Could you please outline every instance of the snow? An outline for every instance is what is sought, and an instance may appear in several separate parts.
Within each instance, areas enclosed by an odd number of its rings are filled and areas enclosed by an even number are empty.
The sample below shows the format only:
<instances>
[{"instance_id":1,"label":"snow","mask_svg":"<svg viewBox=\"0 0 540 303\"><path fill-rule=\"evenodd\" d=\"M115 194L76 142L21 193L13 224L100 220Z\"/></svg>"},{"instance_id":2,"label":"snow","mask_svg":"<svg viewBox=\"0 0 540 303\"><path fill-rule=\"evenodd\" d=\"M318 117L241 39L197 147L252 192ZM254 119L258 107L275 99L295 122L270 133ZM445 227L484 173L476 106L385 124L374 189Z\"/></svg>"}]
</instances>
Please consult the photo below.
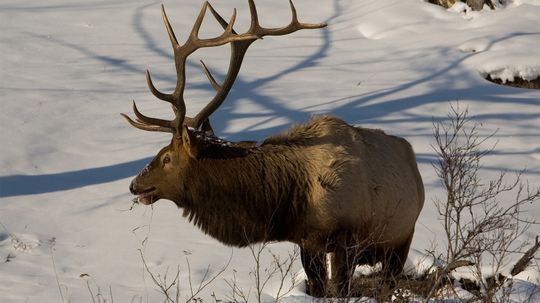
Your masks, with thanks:
<instances>
[{"instance_id":1,"label":"snow","mask_svg":"<svg viewBox=\"0 0 540 303\"><path fill-rule=\"evenodd\" d=\"M168 268L170 278L180 265L182 297L188 294L188 259L194 284L202 278L208 265L216 273L229 259L232 250L207 236L187 222L172 203L163 200L151 207L132 205L128 188L130 180L170 139L169 135L138 131L127 124L118 113L131 113L130 99L137 99L140 110L150 116L171 117L170 106L155 100L146 87L144 72L149 67L157 87L170 92L175 82L171 48L159 14L159 2L116 0L60 1L4 0L0 5L0 139L3 144L0 159L0 293L1 302L61 302L60 291L66 302L91 302L87 281L96 294L98 286L106 298L111 291L116 302L163 301L143 267L139 249L153 272L163 275ZM500 170L528 169L524 176L533 185L540 185L540 91L497 86L483 79L486 75L506 81L519 77L532 80L540 75L540 1L528 0L515 1L494 11L463 12L463 6L446 10L422 1L296 0L299 18L307 22L329 22L328 29L297 32L289 37L267 38L252 45L229 99L212 118L215 131L227 140L258 140L323 112L339 116L353 124L384 129L388 133L405 137L414 147L427 192L426 203L417 225L409 266L419 271L427 267L425 250L442 241L441 229L432 201L443 194L433 169L432 120L443 121L452 103L468 107L485 136L498 129L496 152L486 158L482 177L491 178ZM220 80L228 61L228 47L194 53L188 67L188 114L197 112L214 92L197 65L201 57ZM235 278L245 290L253 286L253 259L248 249L233 249L230 267L201 295L208 299L212 293L224 300L231 291L224 280ZM163 2L178 36L185 37L201 5L200 1L168 0ZM262 25L277 26L289 22L288 1L258 1ZM247 29L249 13L245 1L214 2L214 6L226 16L238 7L238 32ZM540 274L530 271L514 278L515 299L538 287ZM286 300L290 302L309 301L299 285ZM271 244L271 251L286 256L293 246L286 243ZM203 29L205 37L219 32L209 17ZM532 217L540 217L538 202L526 211ZM540 228L534 225L524 239L540 234ZM266 299L272 299L274 284L266 290ZM301 276L300 261L293 268Z\"/></svg>"}]
</instances>

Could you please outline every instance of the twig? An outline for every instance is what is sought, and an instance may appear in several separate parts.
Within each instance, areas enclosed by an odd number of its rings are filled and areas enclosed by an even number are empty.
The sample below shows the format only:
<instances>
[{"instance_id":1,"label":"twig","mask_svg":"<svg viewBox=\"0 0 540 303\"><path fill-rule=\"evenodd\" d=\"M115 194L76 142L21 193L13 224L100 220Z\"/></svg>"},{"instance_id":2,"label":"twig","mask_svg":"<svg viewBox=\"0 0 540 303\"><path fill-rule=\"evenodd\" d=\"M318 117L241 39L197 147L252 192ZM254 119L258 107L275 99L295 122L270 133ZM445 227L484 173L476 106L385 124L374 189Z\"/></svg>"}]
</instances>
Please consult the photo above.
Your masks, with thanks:
<instances>
[{"instance_id":1,"label":"twig","mask_svg":"<svg viewBox=\"0 0 540 303\"><path fill-rule=\"evenodd\" d=\"M167 281L167 277L168 269L162 279L156 276L149 268L144 257L144 254L140 248L139 251L145 270L150 276L153 282L160 290L165 297L165 301L171 303L176 303L180 302L180 268L178 267L174 279L169 284ZM204 275L196 289L192 283L191 266L188 258L186 259L188 270L188 279L190 290L190 296L186 298L186 302L197 301L197 296L208 286L216 280L219 276L223 274L230 264L234 253L231 250L231 254L227 263L215 274L208 278L210 271L210 266L208 266ZM176 293L175 298L172 298L170 292L172 287L176 285Z\"/></svg>"},{"instance_id":2,"label":"twig","mask_svg":"<svg viewBox=\"0 0 540 303\"><path fill-rule=\"evenodd\" d=\"M175 303L168 293L169 288L171 287L167 288L161 281L158 281L154 275L150 270L145 260L143 253L141 249L139 249L140 255L143 262L143 264L146 270L152 279L155 285L159 287L161 291L165 296L166 297L166 301L169 302Z\"/></svg>"},{"instance_id":3,"label":"twig","mask_svg":"<svg viewBox=\"0 0 540 303\"><path fill-rule=\"evenodd\" d=\"M61 299L61 302L63 303L65 302L60 284L58 275L54 258L54 247L56 242L56 238L54 237L50 239L49 240L49 246L51 254L51 258L53 266L54 273Z\"/></svg>"},{"instance_id":4,"label":"twig","mask_svg":"<svg viewBox=\"0 0 540 303\"><path fill-rule=\"evenodd\" d=\"M111 301L111 303L114 303L113 295L112 290L112 286L109 285L109 290Z\"/></svg>"},{"instance_id":5,"label":"twig","mask_svg":"<svg viewBox=\"0 0 540 303\"><path fill-rule=\"evenodd\" d=\"M210 266L208 267L196 291L191 290L191 297L189 297L186 301L186 302L190 302L192 300L203 290L209 285L214 282L217 278L223 274L230 264L233 256L233 252L232 250L229 258L226 264L215 274L209 279L207 281L206 279L208 275ZM191 287L191 277L189 277L190 283L190 289ZM189 261L187 261L188 267L189 269Z\"/></svg>"},{"instance_id":6,"label":"twig","mask_svg":"<svg viewBox=\"0 0 540 303\"><path fill-rule=\"evenodd\" d=\"M540 247L539 237L537 236L536 235L535 243L530 249L525 252L525 253L518 261L514 266L511 271L511 275L514 276L520 273L524 270L526 269L526 268L530 262L534 257L535 253L537 252Z\"/></svg>"},{"instance_id":7,"label":"twig","mask_svg":"<svg viewBox=\"0 0 540 303\"><path fill-rule=\"evenodd\" d=\"M91 296L92 300L93 303L96 303L94 295L92 291L88 280L86 282L88 290Z\"/></svg>"}]
</instances>

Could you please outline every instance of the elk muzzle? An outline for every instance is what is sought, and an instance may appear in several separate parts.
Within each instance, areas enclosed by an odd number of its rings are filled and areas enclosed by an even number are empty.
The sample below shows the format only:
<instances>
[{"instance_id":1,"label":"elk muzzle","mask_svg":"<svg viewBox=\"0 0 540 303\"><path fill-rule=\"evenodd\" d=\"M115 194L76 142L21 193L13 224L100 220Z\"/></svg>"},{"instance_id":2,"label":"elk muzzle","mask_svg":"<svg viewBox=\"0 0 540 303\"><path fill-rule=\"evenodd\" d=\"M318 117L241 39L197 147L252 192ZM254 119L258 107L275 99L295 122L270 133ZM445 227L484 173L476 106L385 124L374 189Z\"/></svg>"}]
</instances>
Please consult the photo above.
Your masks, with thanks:
<instances>
[{"instance_id":1,"label":"elk muzzle","mask_svg":"<svg viewBox=\"0 0 540 303\"><path fill-rule=\"evenodd\" d=\"M135 178L131 183L129 188L132 194L138 196L132 201L146 205L152 204L153 203L158 200L159 200L159 197L155 194L156 189L155 187L143 188L137 184L137 179Z\"/></svg>"}]
</instances>

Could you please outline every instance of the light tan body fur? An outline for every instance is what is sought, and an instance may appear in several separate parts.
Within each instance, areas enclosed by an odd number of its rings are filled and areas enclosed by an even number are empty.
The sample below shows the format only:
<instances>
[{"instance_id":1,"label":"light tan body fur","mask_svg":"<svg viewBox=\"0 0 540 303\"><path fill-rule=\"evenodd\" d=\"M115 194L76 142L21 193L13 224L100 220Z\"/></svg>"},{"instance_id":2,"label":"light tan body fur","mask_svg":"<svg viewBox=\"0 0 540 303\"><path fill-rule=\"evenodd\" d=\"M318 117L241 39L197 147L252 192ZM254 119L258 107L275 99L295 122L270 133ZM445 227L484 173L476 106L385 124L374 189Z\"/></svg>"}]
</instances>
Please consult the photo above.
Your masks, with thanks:
<instances>
[{"instance_id":1,"label":"light tan body fur","mask_svg":"<svg viewBox=\"0 0 540 303\"><path fill-rule=\"evenodd\" d=\"M327 117L317 117L306 125L298 126L288 131L285 138L302 141L292 153L302 154L312 174L308 176L313 186L306 210L306 228L326 233L334 230L361 228L369 233L376 230L379 237L384 240L380 245L389 246L401 243L409 238L413 232L416 220L422 208L424 200L423 184L417 168L414 152L407 141L398 137L387 135L384 131L353 127L335 118ZM272 138L265 142L273 142Z\"/></svg>"}]
</instances>

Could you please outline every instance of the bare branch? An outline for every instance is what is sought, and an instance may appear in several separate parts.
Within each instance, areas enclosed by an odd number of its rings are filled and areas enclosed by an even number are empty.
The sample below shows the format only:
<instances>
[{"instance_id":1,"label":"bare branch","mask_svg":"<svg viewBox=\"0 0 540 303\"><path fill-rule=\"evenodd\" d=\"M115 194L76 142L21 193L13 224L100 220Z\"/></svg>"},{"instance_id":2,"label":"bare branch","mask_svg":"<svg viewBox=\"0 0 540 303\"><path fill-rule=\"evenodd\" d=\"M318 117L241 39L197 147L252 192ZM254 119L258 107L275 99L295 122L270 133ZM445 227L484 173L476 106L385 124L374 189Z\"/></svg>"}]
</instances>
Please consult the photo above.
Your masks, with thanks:
<instances>
[{"instance_id":1,"label":"bare branch","mask_svg":"<svg viewBox=\"0 0 540 303\"><path fill-rule=\"evenodd\" d=\"M536 253L540 247L539 237L537 236L536 235L535 243L530 249L525 252L525 253L518 261L514 266L511 271L511 275L515 276L516 275L525 270Z\"/></svg>"}]
</instances>

